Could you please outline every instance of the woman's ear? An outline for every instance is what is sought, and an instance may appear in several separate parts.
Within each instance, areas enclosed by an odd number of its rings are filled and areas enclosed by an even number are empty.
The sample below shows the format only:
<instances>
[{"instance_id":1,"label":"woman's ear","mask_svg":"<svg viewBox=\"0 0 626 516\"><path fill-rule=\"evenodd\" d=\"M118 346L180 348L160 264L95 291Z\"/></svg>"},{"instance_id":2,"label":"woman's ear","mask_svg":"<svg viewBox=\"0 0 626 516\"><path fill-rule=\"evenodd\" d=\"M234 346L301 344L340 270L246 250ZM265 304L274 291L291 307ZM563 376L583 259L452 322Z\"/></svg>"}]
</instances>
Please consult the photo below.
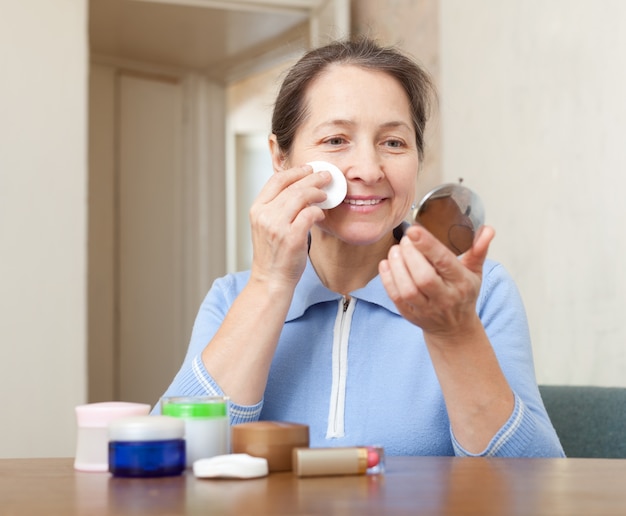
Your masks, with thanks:
<instances>
[{"instance_id":1,"label":"woman's ear","mask_svg":"<svg viewBox=\"0 0 626 516\"><path fill-rule=\"evenodd\" d=\"M269 145L271 156L273 168L276 173L285 169L286 158L279 146L275 135L273 133L269 138Z\"/></svg>"}]
</instances>

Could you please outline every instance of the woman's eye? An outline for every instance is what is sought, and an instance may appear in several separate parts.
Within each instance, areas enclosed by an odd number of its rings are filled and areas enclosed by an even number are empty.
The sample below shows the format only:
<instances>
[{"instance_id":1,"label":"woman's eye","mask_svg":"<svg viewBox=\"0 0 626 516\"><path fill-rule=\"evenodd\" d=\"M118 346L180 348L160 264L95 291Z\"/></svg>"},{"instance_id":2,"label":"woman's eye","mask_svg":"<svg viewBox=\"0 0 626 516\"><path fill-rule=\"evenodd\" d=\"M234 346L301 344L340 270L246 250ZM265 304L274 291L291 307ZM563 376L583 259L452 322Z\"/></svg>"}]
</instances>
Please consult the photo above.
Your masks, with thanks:
<instances>
[{"instance_id":1,"label":"woman's eye","mask_svg":"<svg viewBox=\"0 0 626 516\"><path fill-rule=\"evenodd\" d=\"M340 145L344 143L345 141L343 138L339 137L334 137L327 139L326 142L331 145Z\"/></svg>"},{"instance_id":2,"label":"woman's eye","mask_svg":"<svg viewBox=\"0 0 626 516\"><path fill-rule=\"evenodd\" d=\"M400 140L388 140L385 142L386 146L394 148L399 148L403 147L404 143Z\"/></svg>"}]
</instances>

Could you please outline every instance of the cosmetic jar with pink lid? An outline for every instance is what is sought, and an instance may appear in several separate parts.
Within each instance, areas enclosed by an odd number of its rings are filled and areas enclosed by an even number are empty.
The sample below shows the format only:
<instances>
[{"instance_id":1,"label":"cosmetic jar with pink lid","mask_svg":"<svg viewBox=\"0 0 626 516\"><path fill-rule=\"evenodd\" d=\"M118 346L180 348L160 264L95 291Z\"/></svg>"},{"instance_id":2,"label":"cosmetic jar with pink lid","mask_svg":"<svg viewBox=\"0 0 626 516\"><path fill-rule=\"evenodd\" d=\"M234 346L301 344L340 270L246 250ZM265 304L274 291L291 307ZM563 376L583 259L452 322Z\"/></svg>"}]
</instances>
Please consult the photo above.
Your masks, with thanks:
<instances>
[{"instance_id":1,"label":"cosmetic jar with pink lid","mask_svg":"<svg viewBox=\"0 0 626 516\"><path fill-rule=\"evenodd\" d=\"M75 407L77 422L77 439L74 466L76 470L95 472L108 472L108 427L111 422L121 417L140 415L148 415L151 407L147 404L116 401L85 404Z\"/></svg>"}]
</instances>

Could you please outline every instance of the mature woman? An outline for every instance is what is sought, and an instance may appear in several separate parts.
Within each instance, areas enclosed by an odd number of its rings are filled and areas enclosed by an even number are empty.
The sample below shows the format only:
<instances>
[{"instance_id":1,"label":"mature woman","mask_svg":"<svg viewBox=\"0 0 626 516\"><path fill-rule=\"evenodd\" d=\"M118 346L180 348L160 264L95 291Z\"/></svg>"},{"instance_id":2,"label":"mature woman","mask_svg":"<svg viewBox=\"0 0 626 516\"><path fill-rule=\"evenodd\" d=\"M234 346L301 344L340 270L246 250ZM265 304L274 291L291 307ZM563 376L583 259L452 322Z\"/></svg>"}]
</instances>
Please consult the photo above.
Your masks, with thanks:
<instances>
[{"instance_id":1,"label":"mature woman","mask_svg":"<svg viewBox=\"0 0 626 516\"><path fill-rule=\"evenodd\" d=\"M427 73L396 49L380 47L370 40L334 43L307 53L288 73L276 100L269 145L275 172L249 210L254 251L251 270L216 279L197 316L187 356L166 395L229 395L232 424L261 419L308 423L311 446L384 445L387 454L422 455L453 455L562 456L562 449L544 408L536 385L526 317L517 289L501 265L485 258L495 231L487 226L478 234L471 249L458 258L422 227L403 224L415 199L417 177L424 150L424 131L432 88ZM328 172L313 173L307 162L327 161L342 169L348 184L346 200L334 209L324 210L316 205L327 197L323 189L332 180Z\"/></svg>"}]
</instances>

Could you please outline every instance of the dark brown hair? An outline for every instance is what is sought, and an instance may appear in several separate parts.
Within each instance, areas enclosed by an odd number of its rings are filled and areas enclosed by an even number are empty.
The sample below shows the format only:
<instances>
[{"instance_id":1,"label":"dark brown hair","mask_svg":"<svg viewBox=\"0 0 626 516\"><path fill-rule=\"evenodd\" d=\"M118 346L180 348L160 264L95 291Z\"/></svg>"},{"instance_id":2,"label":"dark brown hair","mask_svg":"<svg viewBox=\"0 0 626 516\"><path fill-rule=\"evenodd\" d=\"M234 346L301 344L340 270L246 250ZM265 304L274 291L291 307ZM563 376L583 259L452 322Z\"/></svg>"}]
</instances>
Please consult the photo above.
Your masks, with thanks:
<instances>
[{"instance_id":1,"label":"dark brown hair","mask_svg":"<svg viewBox=\"0 0 626 516\"><path fill-rule=\"evenodd\" d=\"M279 148L286 154L290 152L296 132L308 114L305 99L308 86L316 78L331 64L346 64L387 73L398 81L406 92L409 100L420 161L423 161L425 125L430 113L431 102L434 98L435 90L430 75L411 59L393 47L381 47L371 39L364 38L350 41L338 41L307 52L289 71L282 84L275 103L272 119L272 132L276 137Z\"/></svg>"}]
</instances>

